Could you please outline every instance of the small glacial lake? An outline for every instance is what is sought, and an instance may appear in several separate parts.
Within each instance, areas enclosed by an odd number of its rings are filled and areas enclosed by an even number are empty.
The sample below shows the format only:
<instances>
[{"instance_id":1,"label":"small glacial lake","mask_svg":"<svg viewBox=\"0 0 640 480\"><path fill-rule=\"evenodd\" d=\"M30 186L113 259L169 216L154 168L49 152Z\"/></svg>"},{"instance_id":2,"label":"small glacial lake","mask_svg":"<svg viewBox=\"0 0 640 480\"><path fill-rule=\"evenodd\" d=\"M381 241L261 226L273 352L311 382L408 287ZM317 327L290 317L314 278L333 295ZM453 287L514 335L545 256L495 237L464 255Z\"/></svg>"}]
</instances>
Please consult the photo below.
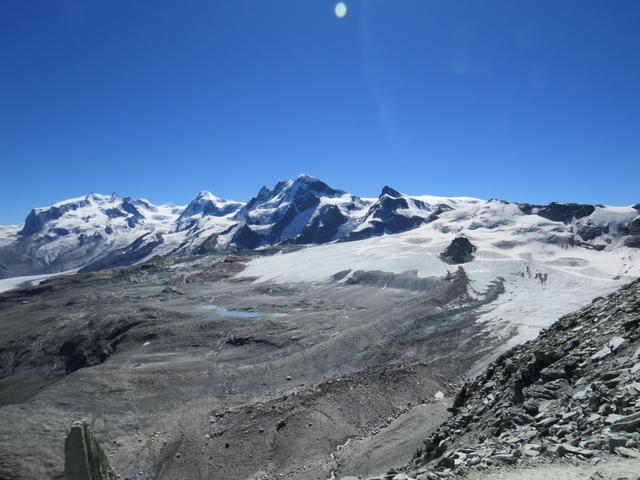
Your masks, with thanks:
<instances>
[{"instance_id":1,"label":"small glacial lake","mask_svg":"<svg viewBox=\"0 0 640 480\"><path fill-rule=\"evenodd\" d=\"M228 318L253 318L262 317L270 315L270 314L262 312L243 311L237 310L229 310L225 308L214 305L203 305L202 308L214 311L216 315L221 317Z\"/></svg>"}]
</instances>

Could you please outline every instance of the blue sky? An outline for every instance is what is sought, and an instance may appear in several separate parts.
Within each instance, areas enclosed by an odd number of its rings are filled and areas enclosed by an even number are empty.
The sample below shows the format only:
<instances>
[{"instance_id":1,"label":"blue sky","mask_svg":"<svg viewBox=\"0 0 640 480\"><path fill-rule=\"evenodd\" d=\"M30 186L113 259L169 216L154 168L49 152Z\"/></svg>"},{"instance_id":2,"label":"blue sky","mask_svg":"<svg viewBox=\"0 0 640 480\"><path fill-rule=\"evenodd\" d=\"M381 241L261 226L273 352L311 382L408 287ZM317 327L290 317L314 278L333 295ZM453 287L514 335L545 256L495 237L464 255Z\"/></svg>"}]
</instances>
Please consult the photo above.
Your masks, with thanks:
<instances>
[{"instance_id":1,"label":"blue sky","mask_svg":"<svg viewBox=\"0 0 640 480\"><path fill-rule=\"evenodd\" d=\"M360 195L376 195L385 183L405 192L496 197L528 202L575 201L626 204L640 202L640 2L633 0L470 0L377 0L347 1L348 15L340 20L334 14L335 2L320 0L109 0L3 0L0 5L0 223L20 223L31 208L92 191L144 197L156 202L186 203L203 188L223 197L247 201L261 186L305 172Z\"/></svg>"}]
</instances>

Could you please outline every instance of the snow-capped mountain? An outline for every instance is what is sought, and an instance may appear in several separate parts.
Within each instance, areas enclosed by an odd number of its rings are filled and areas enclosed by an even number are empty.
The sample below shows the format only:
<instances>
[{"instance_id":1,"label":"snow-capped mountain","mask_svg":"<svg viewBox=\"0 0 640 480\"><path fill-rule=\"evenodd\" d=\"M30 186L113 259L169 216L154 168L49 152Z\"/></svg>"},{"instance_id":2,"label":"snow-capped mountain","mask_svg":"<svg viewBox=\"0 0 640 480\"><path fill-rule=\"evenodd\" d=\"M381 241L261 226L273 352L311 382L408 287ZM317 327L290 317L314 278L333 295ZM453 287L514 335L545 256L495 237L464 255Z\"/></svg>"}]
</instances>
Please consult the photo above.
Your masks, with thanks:
<instances>
[{"instance_id":1,"label":"snow-capped mountain","mask_svg":"<svg viewBox=\"0 0 640 480\"><path fill-rule=\"evenodd\" d=\"M386 185L375 203L370 206L362 221L347 236L347 240L357 240L385 234L399 233L416 228L421 225L437 219L439 214L452 208L444 203L433 204L403 194Z\"/></svg>"},{"instance_id":2,"label":"snow-capped mountain","mask_svg":"<svg viewBox=\"0 0 640 480\"><path fill-rule=\"evenodd\" d=\"M297 179L280 182L271 190L264 187L234 216L240 223L233 233L230 244L238 248L254 248L282 243L308 244L329 242L343 238L352 230L362 216L369 202L346 192L334 189L323 182L307 175L301 175Z\"/></svg>"},{"instance_id":3,"label":"snow-capped mountain","mask_svg":"<svg viewBox=\"0 0 640 480\"><path fill-rule=\"evenodd\" d=\"M224 200L219 198L207 191L202 191L193 199L180 215L176 223L176 230L181 231L191 229L195 227L206 228L206 223L207 219L218 217L226 217L235 213L243 207L243 203L230 200Z\"/></svg>"},{"instance_id":4,"label":"snow-capped mountain","mask_svg":"<svg viewBox=\"0 0 640 480\"><path fill-rule=\"evenodd\" d=\"M170 205L155 205L145 200L93 194L60 202L50 207L33 209L22 226L0 226L0 277L56 272L80 268L93 269L132 264L157 255L257 249L283 244L311 245L357 241L380 236L394 235L418 229L431 238L434 230L447 237L462 236L472 237L482 232L496 249L504 251L533 243L593 251L640 248L640 205L625 207L563 203L536 205L463 197L410 196L385 185L378 198L364 198L333 188L312 176L302 175L295 179L279 182L272 188L264 187L247 203L221 199L206 191L200 193L185 207Z\"/></svg>"},{"instance_id":5,"label":"snow-capped mountain","mask_svg":"<svg viewBox=\"0 0 640 480\"><path fill-rule=\"evenodd\" d=\"M122 198L117 195L101 195L92 193L83 197L75 198L57 203L49 207L33 209L26 218L24 226L14 234L12 240L0 247L0 264L5 271L12 275L63 271L84 266L106 255L111 251L128 246L147 234L161 235L174 229L176 221L184 208L171 205L155 205L143 199Z\"/></svg>"}]
</instances>

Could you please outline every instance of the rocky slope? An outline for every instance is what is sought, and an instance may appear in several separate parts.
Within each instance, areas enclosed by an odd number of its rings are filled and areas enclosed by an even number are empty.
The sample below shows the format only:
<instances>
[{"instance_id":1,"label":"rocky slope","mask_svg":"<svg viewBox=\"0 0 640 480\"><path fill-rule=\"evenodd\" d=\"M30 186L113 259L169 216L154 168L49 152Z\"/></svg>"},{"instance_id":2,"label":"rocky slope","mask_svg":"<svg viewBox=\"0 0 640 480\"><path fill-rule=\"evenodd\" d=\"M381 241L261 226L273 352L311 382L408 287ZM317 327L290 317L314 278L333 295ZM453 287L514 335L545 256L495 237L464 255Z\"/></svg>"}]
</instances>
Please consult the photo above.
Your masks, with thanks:
<instances>
[{"instance_id":1,"label":"rocky slope","mask_svg":"<svg viewBox=\"0 0 640 480\"><path fill-rule=\"evenodd\" d=\"M558 320L535 340L519 346L504 354L488 367L484 373L461 388L451 407L452 417L427 438L423 449L419 450L404 474L391 473L385 478L404 479L438 479L465 475L471 471L508 465L529 466L557 461L590 461L594 480L605 478L597 473L599 458L612 454L637 461L636 473L640 475L640 279L607 296L595 299L591 304Z\"/></svg>"},{"instance_id":2,"label":"rocky slope","mask_svg":"<svg viewBox=\"0 0 640 480\"><path fill-rule=\"evenodd\" d=\"M302 175L295 179L280 182L272 188L264 187L247 203L221 199L208 192L201 192L185 207L170 205L154 205L145 200L123 199L115 195L91 195L61 202L50 207L34 209L27 217L23 226L0 226L0 278L55 272L86 267L93 269L132 264L156 255L175 253L206 253L265 248L277 245L313 245L366 239L386 235L395 235L435 223L441 232L492 231L493 243L506 250L527 243L534 237L539 243L567 248L575 247L595 252L640 248L640 207L614 207L568 203L536 205L461 197L408 196L388 187L383 188L378 198L364 198L336 189L313 177Z\"/></svg>"}]
</instances>

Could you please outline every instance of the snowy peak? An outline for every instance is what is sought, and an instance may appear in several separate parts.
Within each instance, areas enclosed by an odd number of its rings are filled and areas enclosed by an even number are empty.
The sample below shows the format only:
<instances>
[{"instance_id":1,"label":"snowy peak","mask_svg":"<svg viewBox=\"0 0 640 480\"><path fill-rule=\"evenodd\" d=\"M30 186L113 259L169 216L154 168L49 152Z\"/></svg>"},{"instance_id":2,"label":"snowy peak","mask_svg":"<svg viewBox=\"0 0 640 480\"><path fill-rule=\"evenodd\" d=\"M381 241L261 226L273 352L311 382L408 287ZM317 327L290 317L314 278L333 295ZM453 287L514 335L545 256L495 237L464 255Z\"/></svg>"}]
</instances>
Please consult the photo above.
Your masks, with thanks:
<instances>
[{"instance_id":1,"label":"snowy peak","mask_svg":"<svg viewBox=\"0 0 640 480\"><path fill-rule=\"evenodd\" d=\"M263 186L256 196L250 200L237 216L238 219L248 219L248 223L261 224L270 223L274 218L282 214L289 207L293 207L298 213L319 205L322 198L335 198L345 196L346 192L333 189L325 183L313 177L306 175L300 175L297 179L278 182L272 189Z\"/></svg>"},{"instance_id":2,"label":"snowy peak","mask_svg":"<svg viewBox=\"0 0 640 480\"><path fill-rule=\"evenodd\" d=\"M323 243L344 237L345 225L352 223L358 212L366 208L366 203L358 197L333 188L321 181L308 175L302 175L294 180L279 181L272 189L264 187L238 213L235 218L242 222L242 226L237 229L231 241L232 245L241 248L253 248L285 242L290 243Z\"/></svg>"},{"instance_id":3,"label":"snowy peak","mask_svg":"<svg viewBox=\"0 0 640 480\"><path fill-rule=\"evenodd\" d=\"M223 217L234 214L243 207L243 203L230 200L221 199L207 191L202 191L193 199L185 209L177 220L176 229L178 231L186 230L200 224L200 220L205 217Z\"/></svg>"},{"instance_id":4,"label":"snowy peak","mask_svg":"<svg viewBox=\"0 0 640 480\"><path fill-rule=\"evenodd\" d=\"M379 197L380 198L381 198L386 195L392 197L396 198L401 197L404 195L402 194L396 190L388 186L384 186Z\"/></svg>"},{"instance_id":5,"label":"snowy peak","mask_svg":"<svg viewBox=\"0 0 640 480\"><path fill-rule=\"evenodd\" d=\"M376 202L370 206L362 222L347 236L347 240L357 240L385 234L392 234L407 231L429 222L437 218L438 214L452 208L442 204L433 206L419 199L405 195L386 185L382 190Z\"/></svg>"}]
</instances>

